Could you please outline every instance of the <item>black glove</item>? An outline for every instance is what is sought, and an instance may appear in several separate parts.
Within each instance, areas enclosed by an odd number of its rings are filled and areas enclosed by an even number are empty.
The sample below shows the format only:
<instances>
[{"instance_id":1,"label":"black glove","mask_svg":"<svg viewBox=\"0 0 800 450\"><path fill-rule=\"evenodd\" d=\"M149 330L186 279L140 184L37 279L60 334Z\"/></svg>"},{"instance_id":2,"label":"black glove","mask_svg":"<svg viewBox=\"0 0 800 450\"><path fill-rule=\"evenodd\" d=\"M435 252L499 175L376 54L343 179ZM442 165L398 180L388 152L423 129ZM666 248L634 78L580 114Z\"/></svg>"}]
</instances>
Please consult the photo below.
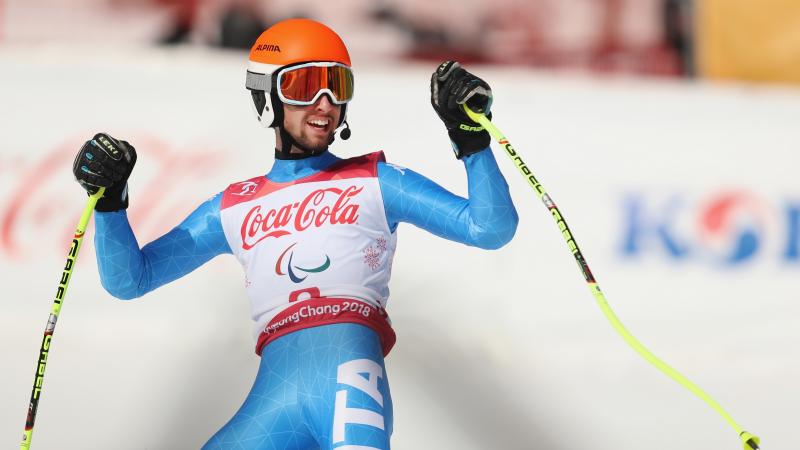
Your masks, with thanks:
<instances>
[{"instance_id":1,"label":"black glove","mask_svg":"<svg viewBox=\"0 0 800 450\"><path fill-rule=\"evenodd\" d=\"M463 108L465 102L473 111L485 113L490 120L492 115L489 111L492 100L492 91L486 82L465 70L456 61L446 61L439 66L431 77L431 103L434 109L447 128L457 158L461 159L465 156L476 153L488 147L491 140L489 133L480 125L469 118Z\"/></svg>"},{"instance_id":2,"label":"black glove","mask_svg":"<svg viewBox=\"0 0 800 450\"><path fill-rule=\"evenodd\" d=\"M127 181L132 171L137 159L135 148L125 141L118 140L104 133L98 133L90 140L84 143L75 159L73 166L73 172L79 184L90 194L96 193L100 187L106 188L102 198L98 200L95 210L103 212L117 211L128 207Z\"/></svg>"}]
</instances>

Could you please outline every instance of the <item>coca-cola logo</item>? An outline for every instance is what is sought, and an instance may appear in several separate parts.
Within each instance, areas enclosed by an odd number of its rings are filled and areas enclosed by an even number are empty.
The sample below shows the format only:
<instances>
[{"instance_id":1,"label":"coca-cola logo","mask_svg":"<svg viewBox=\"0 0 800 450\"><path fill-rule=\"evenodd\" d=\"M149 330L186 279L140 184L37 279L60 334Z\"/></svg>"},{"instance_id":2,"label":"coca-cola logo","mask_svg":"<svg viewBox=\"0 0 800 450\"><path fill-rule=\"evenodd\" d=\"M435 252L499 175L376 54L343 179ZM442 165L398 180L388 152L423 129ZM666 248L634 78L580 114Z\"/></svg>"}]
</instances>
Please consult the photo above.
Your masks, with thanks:
<instances>
[{"instance_id":1,"label":"coca-cola logo","mask_svg":"<svg viewBox=\"0 0 800 450\"><path fill-rule=\"evenodd\" d=\"M68 137L49 149L29 148L0 149L0 187L6 194L0 200L0 264L10 260L18 264L35 261L45 254L61 261L66 246L71 240L87 197L72 175L72 165L75 155L91 131L87 131L79 136ZM160 137L146 132L131 132L131 143L136 146L139 160L129 183L132 193L128 216L135 229L139 242L146 243L163 234L186 217L196 205L215 192L219 186L224 186L224 177L214 183L212 177L220 172L220 166L228 161L225 157L229 149L217 146L190 145L185 148L179 147ZM92 260L94 249L84 251L80 261ZM93 235L95 227L91 226L86 230L89 236ZM92 241L84 238L84 247Z\"/></svg>"},{"instance_id":2,"label":"coca-cola logo","mask_svg":"<svg viewBox=\"0 0 800 450\"><path fill-rule=\"evenodd\" d=\"M242 249L247 250L251 249L260 242L271 237L277 238L297 232L303 231L311 227L319 228L327 224L334 225L354 224L358 218L358 212L360 205L353 200L362 191L363 187L351 186L344 189L333 187L315 190L311 192L301 201L287 204L277 208L270 209L264 212L261 205L256 205L246 214L241 227Z\"/></svg>"}]
</instances>

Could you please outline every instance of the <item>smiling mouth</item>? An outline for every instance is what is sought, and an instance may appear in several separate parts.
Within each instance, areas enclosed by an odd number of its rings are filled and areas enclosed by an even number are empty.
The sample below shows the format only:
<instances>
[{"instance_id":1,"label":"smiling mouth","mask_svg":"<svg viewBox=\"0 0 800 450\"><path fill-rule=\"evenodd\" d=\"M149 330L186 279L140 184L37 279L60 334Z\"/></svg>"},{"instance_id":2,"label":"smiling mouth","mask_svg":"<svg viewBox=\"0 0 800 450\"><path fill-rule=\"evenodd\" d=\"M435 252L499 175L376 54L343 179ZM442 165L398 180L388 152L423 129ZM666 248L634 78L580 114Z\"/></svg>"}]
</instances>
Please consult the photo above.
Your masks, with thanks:
<instances>
[{"instance_id":1,"label":"smiling mouth","mask_svg":"<svg viewBox=\"0 0 800 450\"><path fill-rule=\"evenodd\" d=\"M312 119L307 121L306 124L310 127L315 130L323 131L327 131L332 121L328 118L323 119Z\"/></svg>"}]
</instances>

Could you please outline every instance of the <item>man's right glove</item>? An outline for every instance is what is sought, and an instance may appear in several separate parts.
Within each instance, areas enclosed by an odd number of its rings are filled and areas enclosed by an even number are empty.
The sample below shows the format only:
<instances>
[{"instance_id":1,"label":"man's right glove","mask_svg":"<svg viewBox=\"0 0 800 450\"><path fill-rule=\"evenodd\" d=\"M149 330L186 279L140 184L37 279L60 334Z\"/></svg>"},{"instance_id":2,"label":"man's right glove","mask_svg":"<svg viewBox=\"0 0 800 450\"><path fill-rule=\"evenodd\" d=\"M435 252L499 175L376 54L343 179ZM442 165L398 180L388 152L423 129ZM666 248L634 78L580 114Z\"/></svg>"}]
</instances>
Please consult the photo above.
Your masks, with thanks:
<instances>
[{"instance_id":1,"label":"man's right glove","mask_svg":"<svg viewBox=\"0 0 800 450\"><path fill-rule=\"evenodd\" d=\"M137 160L135 149L128 142L116 139L104 133L98 133L90 140L84 143L75 159L73 166L73 172L79 184L90 194L96 193L100 187L105 187L104 196L98 200L94 210L104 212L117 211L128 207L127 181Z\"/></svg>"},{"instance_id":2,"label":"man's right glove","mask_svg":"<svg viewBox=\"0 0 800 450\"><path fill-rule=\"evenodd\" d=\"M480 125L469 118L463 108L465 103L474 111L484 113L491 120L490 108L492 101L492 93L488 84L483 80L460 67L459 63L452 61L446 61L439 66L431 77L431 103L434 109L447 128L457 158L461 159L465 156L476 153L488 147L491 140L489 133Z\"/></svg>"}]
</instances>

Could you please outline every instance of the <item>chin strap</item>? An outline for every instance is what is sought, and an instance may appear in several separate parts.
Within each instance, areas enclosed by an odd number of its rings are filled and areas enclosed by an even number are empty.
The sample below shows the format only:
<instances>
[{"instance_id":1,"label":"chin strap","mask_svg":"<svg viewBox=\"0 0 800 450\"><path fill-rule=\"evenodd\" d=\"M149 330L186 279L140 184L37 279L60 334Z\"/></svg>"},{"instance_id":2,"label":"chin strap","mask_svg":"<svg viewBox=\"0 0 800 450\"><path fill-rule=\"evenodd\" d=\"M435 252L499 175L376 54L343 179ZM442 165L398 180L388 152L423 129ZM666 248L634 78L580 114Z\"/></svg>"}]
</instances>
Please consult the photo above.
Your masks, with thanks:
<instances>
[{"instance_id":1,"label":"chin strap","mask_svg":"<svg viewBox=\"0 0 800 450\"><path fill-rule=\"evenodd\" d=\"M278 127L281 143L281 147L275 149L275 159L293 160L302 159L318 155L328 150L327 146L323 149L310 149L302 145L298 142L286 131L284 127ZM291 153L292 146L299 149L301 153ZM328 145L329 147L335 140L334 134L332 134Z\"/></svg>"},{"instance_id":2,"label":"chin strap","mask_svg":"<svg viewBox=\"0 0 800 450\"><path fill-rule=\"evenodd\" d=\"M295 140L286 130L283 126L276 124L283 124L284 118L283 104L278 98L274 91L269 96L269 101L273 107L273 118L268 126L278 128L280 134L281 144L280 148L275 149L275 159L296 160L318 155L328 150L328 148L320 149L316 150L307 148ZM349 125L345 119L347 104L343 104L341 111L341 116L337 128L344 124L344 128L339 133L342 140L346 140L350 138L351 132ZM255 106L258 111L261 104L261 111L265 111L269 110L267 103L266 97L259 99L254 95ZM328 143L328 147L335 141L335 133L333 133ZM290 153L293 146L302 151L299 153ZM259 113L259 120L262 120L262 115Z\"/></svg>"}]
</instances>

